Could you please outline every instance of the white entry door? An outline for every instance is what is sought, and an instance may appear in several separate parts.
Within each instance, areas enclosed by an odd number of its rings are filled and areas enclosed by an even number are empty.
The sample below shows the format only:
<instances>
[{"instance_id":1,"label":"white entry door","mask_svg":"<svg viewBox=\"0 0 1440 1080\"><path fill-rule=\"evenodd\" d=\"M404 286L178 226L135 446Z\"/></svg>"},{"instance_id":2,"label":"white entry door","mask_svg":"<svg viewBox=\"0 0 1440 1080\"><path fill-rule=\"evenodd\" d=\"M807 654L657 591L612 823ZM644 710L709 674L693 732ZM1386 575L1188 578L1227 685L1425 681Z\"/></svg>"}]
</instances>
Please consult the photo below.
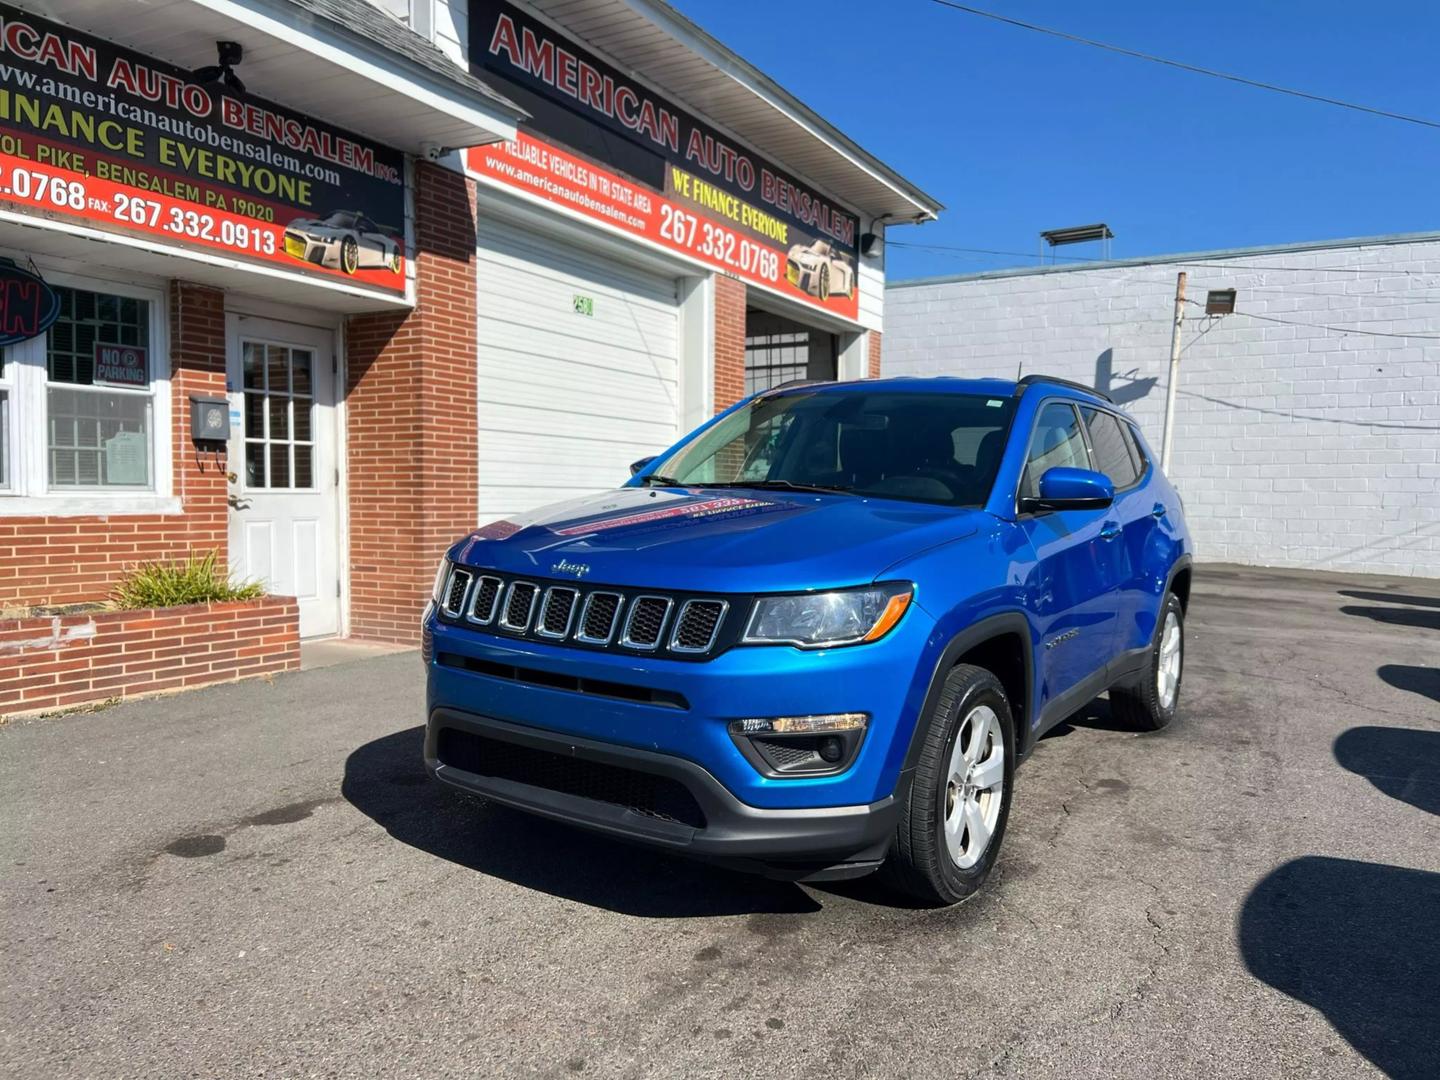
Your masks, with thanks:
<instances>
[{"instance_id":1,"label":"white entry door","mask_svg":"<svg viewBox=\"0 0 1440 1080\"><path fill-rule=\"evenodd\" d=\"M340 631L338 507L335 404L334 341L332 332L240 315L227 316L228 345L227 384L231 406L229 545L231 569L237 579L262 581L270 593L297 597L301 637L325 636Z\"/></svg>"}]
</instances>

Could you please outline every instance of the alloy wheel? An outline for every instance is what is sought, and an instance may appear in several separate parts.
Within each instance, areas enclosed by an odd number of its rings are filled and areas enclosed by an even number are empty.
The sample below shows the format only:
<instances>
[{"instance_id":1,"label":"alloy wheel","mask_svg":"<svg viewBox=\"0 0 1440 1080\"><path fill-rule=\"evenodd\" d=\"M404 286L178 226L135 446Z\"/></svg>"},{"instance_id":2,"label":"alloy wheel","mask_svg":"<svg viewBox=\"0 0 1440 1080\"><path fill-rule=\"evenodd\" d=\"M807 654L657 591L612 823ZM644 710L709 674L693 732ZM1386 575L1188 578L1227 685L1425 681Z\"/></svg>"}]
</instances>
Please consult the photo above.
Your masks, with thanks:
<instances>
[{"instance_id":1,"label":"alloy wheel","mask_svg":"<svg viewBox=\"0 0 1440 1080\"><path fill-rule=\"evenodd\" d=\"M966 715L956 736L948 770L943 823L946 847L952 861L962 869L971 869L983 858L997 826L1004 794L1005 762L1002 730L995 712L988 706L979 704Z\"/></svg>"},{"instance_id":2,"label":"alloy wheel","mask_svg":"<svg viewBox=\"0 0 1440 1080\"><path fill-rule=\"evenodd\" d=\"M1174 704L1181 675L1182 655L1182 633L1179 618L1173 610L1166 614L1161 635L1156 677L1157 698L1164 709L1169 710Z\"/></svg>"}]
</instances>

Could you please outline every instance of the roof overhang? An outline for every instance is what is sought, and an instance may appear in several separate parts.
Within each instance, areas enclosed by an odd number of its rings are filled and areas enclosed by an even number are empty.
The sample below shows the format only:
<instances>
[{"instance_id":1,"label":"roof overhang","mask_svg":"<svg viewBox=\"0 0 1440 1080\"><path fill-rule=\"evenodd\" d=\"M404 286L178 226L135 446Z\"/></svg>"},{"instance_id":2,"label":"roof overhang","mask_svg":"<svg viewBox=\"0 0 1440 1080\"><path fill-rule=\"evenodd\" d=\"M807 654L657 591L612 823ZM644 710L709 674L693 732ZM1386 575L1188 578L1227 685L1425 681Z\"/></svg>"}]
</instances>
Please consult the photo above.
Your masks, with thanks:
<instances>
[{"instance_id":1,"label":"roof overhang","mask_svg":"<svg viewBox=\"0 0 1440 1080\"><path fill-rule=\"evenodd\" d=\"M511 139L523 111L497 97L489 97L365 39L286 0L50 0L18 0L28 9L116 43L191 70L215 62L217 39L236 40L245 47L244 62L236 69L250 93L402 151L420 155L432 148L456 148Z\"/></svg>"},{"instance_id":2,"label":"roof overhang","mask_svg":"<svg viewBox=\"0 0 1440 1080\"><path fill-rule=\"evenodd\" d=\"M891 222L916 222L934 219L943 206L865 150L764 73L736 54L662 0L524 0L527 6L589 44L636 77L684 103L753 148L807 178L853 208Z\"/></svg>"}]
</instances>

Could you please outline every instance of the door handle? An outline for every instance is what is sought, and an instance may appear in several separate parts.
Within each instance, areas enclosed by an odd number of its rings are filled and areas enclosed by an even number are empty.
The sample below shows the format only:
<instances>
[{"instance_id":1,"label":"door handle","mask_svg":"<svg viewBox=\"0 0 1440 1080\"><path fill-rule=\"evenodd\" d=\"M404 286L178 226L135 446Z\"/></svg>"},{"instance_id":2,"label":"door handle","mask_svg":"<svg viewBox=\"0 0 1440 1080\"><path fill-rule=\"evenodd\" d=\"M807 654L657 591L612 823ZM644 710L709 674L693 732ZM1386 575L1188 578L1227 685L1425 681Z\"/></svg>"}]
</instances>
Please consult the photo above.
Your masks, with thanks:
<instances>
[{"instance_id":1,"label":"door handle","mask_svg":"<svg viewBox=\"0 0 1440 1080\"><path fill-rule=\"evenodd\" d=\"M237 510L245 510L249 508L250 500L232 493L227 495L227 502L230 508Z\"/></svg>"},{"instance_id":2,"label":"door handle","mask_svg":"<svg viewBox=\"0 0 1440 1080\"><path fill-rule=\"evenodd\" d=\"M1122 531L1121 526L1117 523L1112 522L1103 525L1099 534L1100 538L1104 540L1113 540L1120 536Z\"/></svg>"},{"instance_id":3,"label":"door handle","mask_svg":"<svg viewBox=\"0 0 1440 1080\"><path fill-rule=\"evenodd\" d=\"M1167 512L1166 507L1162 504L1158 503L1152 508L1151 516L1157 520L1165 517Z\"/></svg>"}]
</instances>

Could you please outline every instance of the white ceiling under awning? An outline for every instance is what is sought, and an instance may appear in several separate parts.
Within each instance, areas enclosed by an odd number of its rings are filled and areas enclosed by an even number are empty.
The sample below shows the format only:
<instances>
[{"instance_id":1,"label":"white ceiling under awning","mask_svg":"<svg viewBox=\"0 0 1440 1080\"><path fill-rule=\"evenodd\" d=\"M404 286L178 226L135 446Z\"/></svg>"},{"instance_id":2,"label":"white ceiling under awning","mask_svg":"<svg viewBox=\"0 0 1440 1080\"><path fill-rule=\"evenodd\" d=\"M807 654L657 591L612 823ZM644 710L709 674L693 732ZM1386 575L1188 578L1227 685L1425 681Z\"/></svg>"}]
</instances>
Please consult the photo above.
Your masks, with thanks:
<instances>
[{"instance_id":1,"label":"white ceiling under awning","mask_svg":"<svg viewBox=\"0 0 1440 1080\"><path fill-rule=\"evenodd\" d=\"M489 96L334 26L297 5L280 0L48 0L33 7L36 13L189 70L216 63L216 40L234 40L244 45L244 61L235 69L251 94L399 150L421 155L429 147L458 148L514 138L516 120L524 113L495 95Z\"/></svg>"},{"instance_id":2,"label":"white ceiling under awning","mask_svg":"<svg viewBox=\"0 0 1440 1080\"><path fill-rule=\"evenodd\" d=\"M868 152L768 76L744 60L662 0L522 0L528 6L660 90L667 93L790 170L809 179L852 207L899 222L934 219L942 205ZM839 76L845 93L866 93L864 70L854 66L849 76Z\"/></svg>"}]
</instances>

